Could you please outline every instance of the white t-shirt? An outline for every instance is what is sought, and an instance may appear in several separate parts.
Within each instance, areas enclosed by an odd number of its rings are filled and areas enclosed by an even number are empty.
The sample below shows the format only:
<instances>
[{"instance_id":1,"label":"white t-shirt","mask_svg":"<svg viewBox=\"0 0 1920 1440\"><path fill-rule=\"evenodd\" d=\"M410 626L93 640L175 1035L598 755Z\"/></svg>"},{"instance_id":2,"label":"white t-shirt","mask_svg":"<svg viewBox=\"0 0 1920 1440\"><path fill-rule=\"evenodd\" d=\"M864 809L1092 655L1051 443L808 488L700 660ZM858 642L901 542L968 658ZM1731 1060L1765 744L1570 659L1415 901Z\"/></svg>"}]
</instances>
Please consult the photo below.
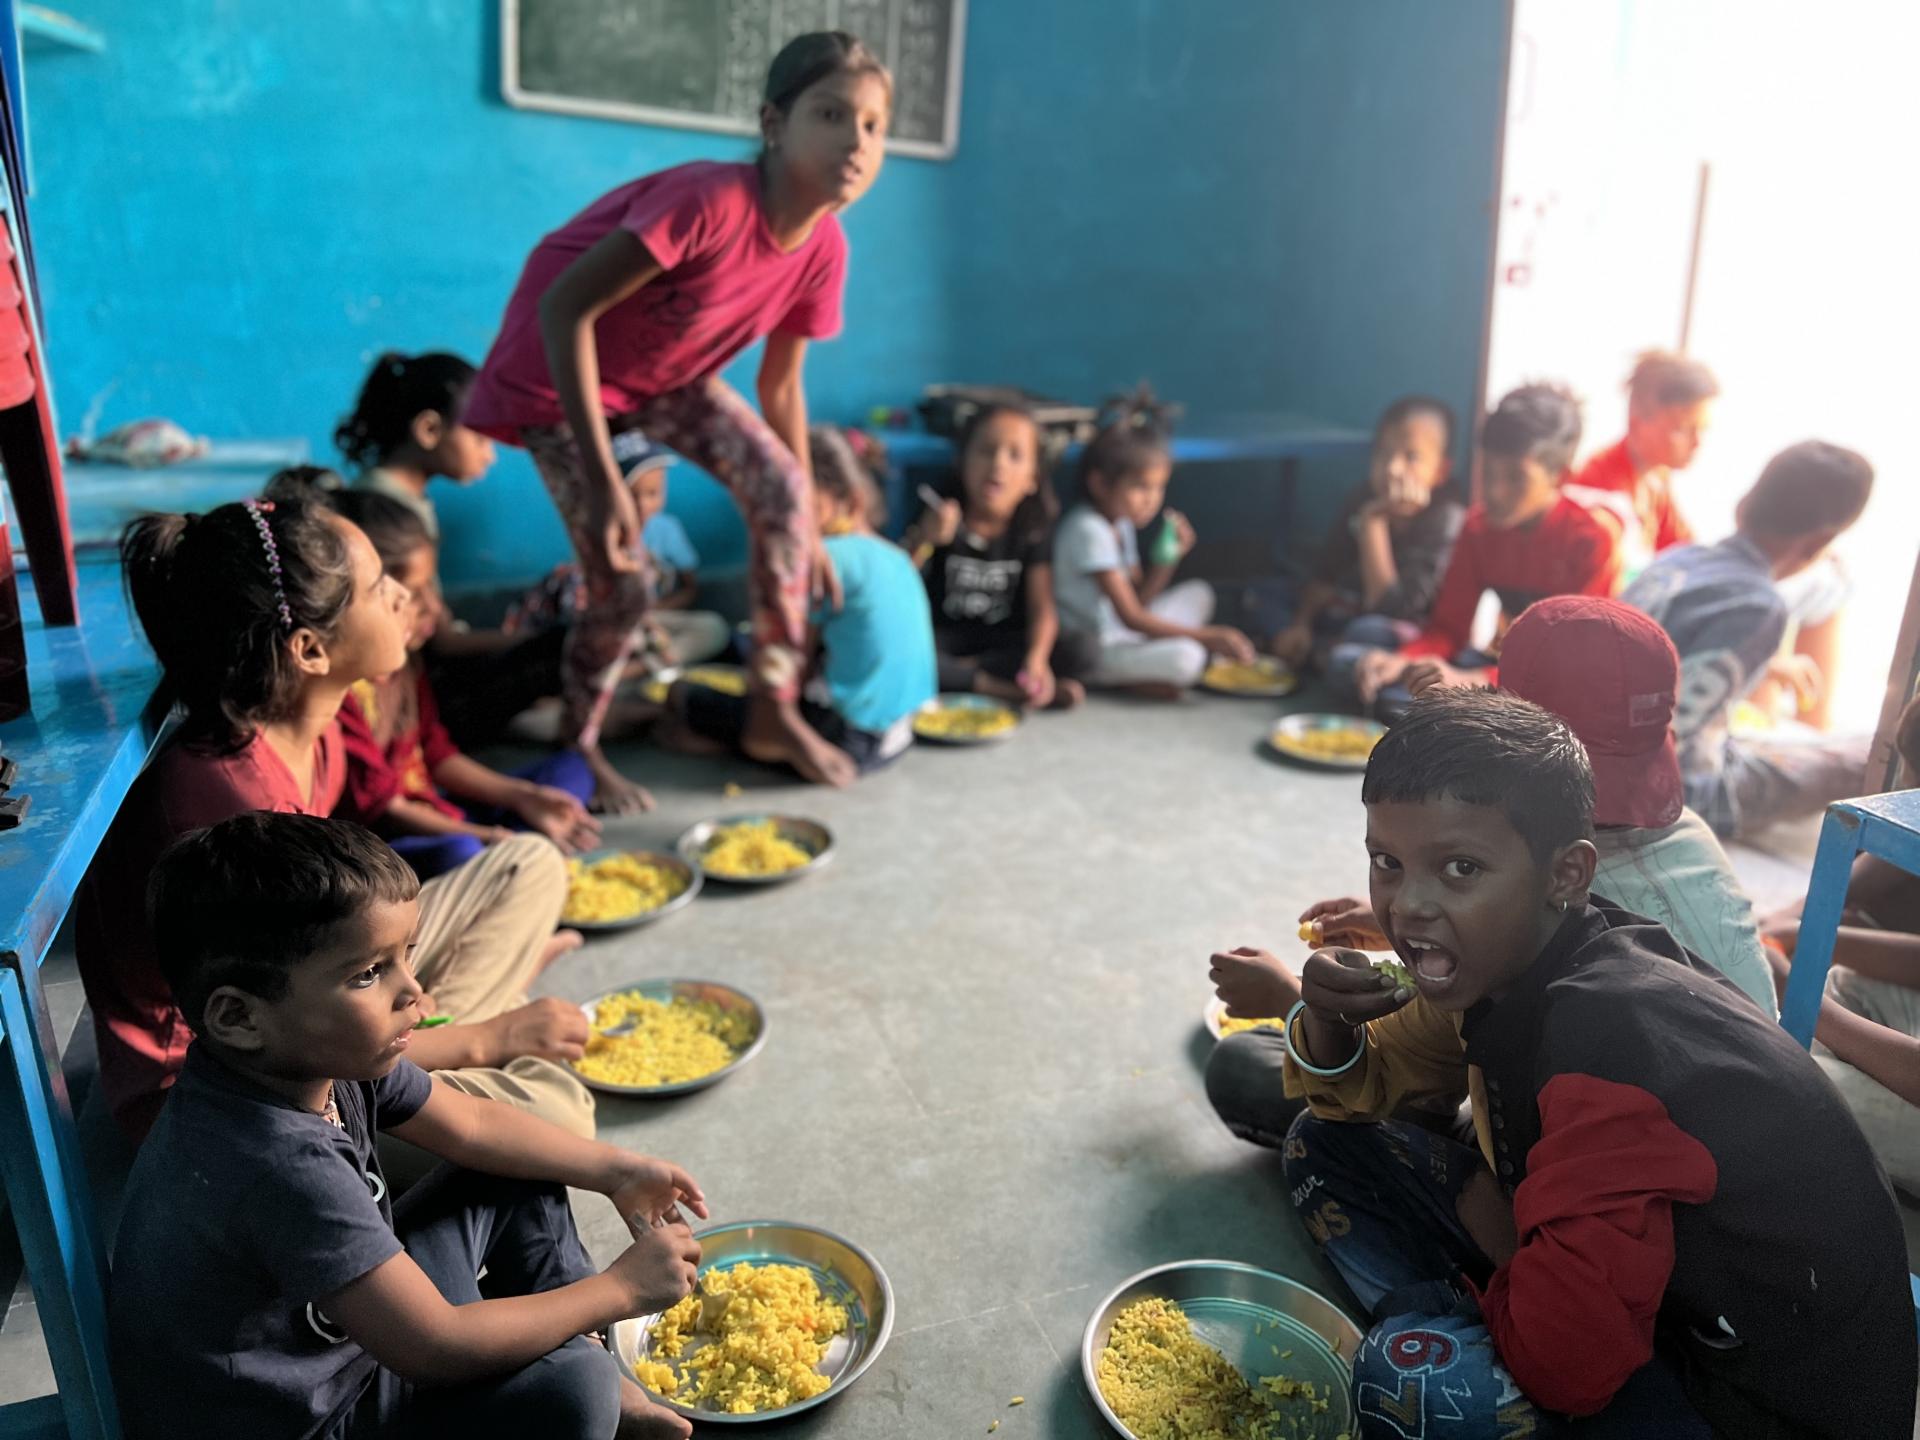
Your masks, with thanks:
<instances>
[{"instance_id":1,"label":"white t-shirt","mask_svg":"<svg viewBox=\"0 0 1920 1440\"><path fill-rule=\"evenodd\" d=\"M1085 503L1074 506L1057 525L1053 550L1053 579L1062 630L1095 634L1105 640L1132 634L1121 621L1097 579L1103 573L1121 569L1130 576L1140 561L1135 527L1128 519L1109 520Z\"/></svg>"},{"instance_id":2,"label":"white t-shirt","mask_svg":"<svg viewBox=\"0 0 1920 1440\"><path fill-rule=\"evenodd\" d=\"M1774 987L1750 903L1712 829L1691 809L1683 809L1678 820L1664 828L1610 828L1597 831L1599 861L1592 890L1623 908L1661 923L1685 946L1720 971L1771 1016L1777 1014Z\"/></svg>"}]
</instances>

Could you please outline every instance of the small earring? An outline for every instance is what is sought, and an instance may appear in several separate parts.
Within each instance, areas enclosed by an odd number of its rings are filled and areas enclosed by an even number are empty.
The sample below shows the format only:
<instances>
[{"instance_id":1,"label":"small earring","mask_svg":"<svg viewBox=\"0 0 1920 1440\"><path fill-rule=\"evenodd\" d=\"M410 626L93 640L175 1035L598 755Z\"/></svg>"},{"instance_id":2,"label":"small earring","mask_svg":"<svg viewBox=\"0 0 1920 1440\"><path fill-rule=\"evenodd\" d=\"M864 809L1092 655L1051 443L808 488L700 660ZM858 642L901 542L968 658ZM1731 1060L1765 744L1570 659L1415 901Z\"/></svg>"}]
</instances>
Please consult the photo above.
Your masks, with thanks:
<instances>
[{"instance_id":1,"label":"small earring","mask_svg":"<svg viewBox=\"0 0 1920 1440\"><path fill-rule=\"evenodd\" d=\"M1568 911L1569 905L1569 901L1563 898L1558 903L1558 908L1560 913L1564 914Z\"/></svg>"}]
</instances>

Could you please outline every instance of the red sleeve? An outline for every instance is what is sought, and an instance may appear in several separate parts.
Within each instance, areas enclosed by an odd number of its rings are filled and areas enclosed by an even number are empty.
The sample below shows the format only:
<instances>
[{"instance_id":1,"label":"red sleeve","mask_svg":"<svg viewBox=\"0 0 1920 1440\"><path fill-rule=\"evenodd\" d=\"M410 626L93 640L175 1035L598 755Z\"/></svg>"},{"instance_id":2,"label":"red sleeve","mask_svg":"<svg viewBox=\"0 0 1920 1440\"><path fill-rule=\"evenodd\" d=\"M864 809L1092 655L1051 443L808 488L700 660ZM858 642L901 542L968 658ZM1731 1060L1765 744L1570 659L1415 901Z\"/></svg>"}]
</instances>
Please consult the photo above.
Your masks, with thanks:
<instances>
[{"instance_id":1,"label":"red sleeve","mask_svg":"<svg viewBox=\"0 0 1920 1440\"><path fill-rule=\"evenodd\" d=\"M1481 528L1477 513L1470 515L1454 547L1424 630L1400 653L1410 659L1436 657L1450 662L1468 643L1477 606L1485 586L1480 553Z\"/></svg>"},{"instance_id":2,"label":"red sleeve","mask_svg":"<svg viewBox=\"0 0 1920 1440\"><path fill-rule=\"evenodd\" d=\"M1675 1125L1658 1099L1638 1087L1576 1073L1556 1075L1538 1095L1543 1136L1527 1156L1528 1174L1513 1197L1519 1248L1509 1263L1494 1273L1480 1302L1500 1359L1529 1398L1545 1409L1576 1416L1596 1413L1652 1354L1654 1322L1674 1264L1673 1204L1702 1204L1716 1192L1717 1167L1706 1147Z\"/></svg>"},{"instance_id":3,"label":"red sleeve","mask_svg":"<svg viewBox=\"0 0 1920 1440\"><path fill-rule=\"evenodd\" d=\"M1690 526L1680 511L1670 488L1663 492L1658 509L1658 521L1653 543L1656 553L1676 546L1691 543L1695 537Z\"/></svg>"},{"instance_id":4,"label":"red sleeve","mask_svg":"<svg viewBox=\"0 0 1920 1440\"><path fill-rule=\"evenodd\" d=\"M1607 528L1582 511L1582 517L1587 522L1577 535L1568 538L1575 547L1574 573L1579 583L1567 593L1605 598L1612 598L1618 585L1620 568L1620 547L1615 537Z\"/></svg>"},{"instance_id":5,"label":"red sleeve","mask_svg":"<svg viewBox=\"0 0 1920 1440\"><path fill-rule=\"evenodd\" d=\"M438 714L437 701L424 666L417 669L417 699L420 748L429 773L435 772L442 763L462 753L453 741Z\"/></svg>"},{"instance_id":6,"label":"red sleeve","mask_svg":"<svg viewBox=\"0 0 1920 1440\"><path fill-rule=\"evenodd\" d=\"M342 705L338 723L346 755L345 788L335 812L339 816L369 825L383 815L402 790L401 777L391 764L385 750L374 737L357 697L350 693Z\"/></svg>"}]
</instances>

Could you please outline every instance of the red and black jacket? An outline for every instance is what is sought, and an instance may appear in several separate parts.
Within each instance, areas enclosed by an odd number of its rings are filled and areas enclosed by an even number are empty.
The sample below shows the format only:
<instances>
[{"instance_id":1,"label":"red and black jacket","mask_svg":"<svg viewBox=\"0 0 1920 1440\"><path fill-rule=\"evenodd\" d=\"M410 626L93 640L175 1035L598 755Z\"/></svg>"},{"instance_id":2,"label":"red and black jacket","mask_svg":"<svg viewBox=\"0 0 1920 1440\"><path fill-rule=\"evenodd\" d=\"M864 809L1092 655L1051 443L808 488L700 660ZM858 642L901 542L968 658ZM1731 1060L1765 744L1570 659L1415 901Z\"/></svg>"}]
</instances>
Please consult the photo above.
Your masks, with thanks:
<instances>
[{"instance_id":1,"label":"red and black jacket","mask_svg":"<svg viewBox=\"0 0 1920 1440\"><path fill-rule=\"evenodd\" d=\"M1461 1025L1467 1060L1483 1072L1496 1171L1512 1191L1521 1249L1488 1283L1481 1304L1501 1357L1519 1386L1540 1406L1576 1415L1594 1413L1658 1349L1680 1368L1692 1401L1720 1435L1746 1440L1774 1437L1911 1437L1918 1352L1903 1233L1889 1184L1846 1106L1811 1056L1658 926L1599 901L1569 917L1529 971L1498 1001L1478 1004Z\"/></svg>"}]
</instances>

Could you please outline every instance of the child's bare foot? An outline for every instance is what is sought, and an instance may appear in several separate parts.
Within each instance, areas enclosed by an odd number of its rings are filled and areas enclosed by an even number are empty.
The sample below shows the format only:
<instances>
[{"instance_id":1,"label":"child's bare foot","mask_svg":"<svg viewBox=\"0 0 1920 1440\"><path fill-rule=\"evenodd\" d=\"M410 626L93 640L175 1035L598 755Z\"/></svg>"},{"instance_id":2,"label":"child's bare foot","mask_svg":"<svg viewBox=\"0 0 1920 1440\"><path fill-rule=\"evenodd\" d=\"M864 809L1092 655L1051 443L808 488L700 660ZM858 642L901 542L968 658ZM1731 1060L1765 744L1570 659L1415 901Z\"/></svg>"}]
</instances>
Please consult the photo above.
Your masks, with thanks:
<instances>
[{"instance_id":1,"label":"child's bare foot","mask_svg":"<svg viewBox=\"0 0 1920 1440\"><path fill-rule=\"evenodd\" d=\"M653 797L646 789L621 774L606 757L598 745L581 747L581 753L587 761L595 779L595 792L589 808L600 813L615 815L633 814L651 810L654 805Z\"/></svg>"},{"instance_id":2,"label":"child's bare foot","mask_svg":"<svg viewBox=\"0 0 1920 1440\"><path fill-rule=\"evenodd\" d=\"M854 763L845 752L825 741L802 716L796 704L757 694L751 697L740 749L751 758L765 763L789 765L811 782L845 788L857 777Z\"/></svg>"},{"instance_id":3,"label":"child's bare foot","mask_svg":"<svg viewBox=\"0 0 1920 1440\"><path fill-rule=\"evenodd\" d=\"M621 1416L616 1440L685 1440L693 1434L691 1423L658 1403L633 1381L622 1375L621 1380Z\"/></svg>"},{"instance_id":4,"label":"child's bare foot","mask_svg":"<svg viewBox=\"0 0 1920 1440\"><path fill-rule=\"evenodd\" d=\"M581 947L584 941L582 934L576 930L563 928L555 932L545 943L541 952L536 973L546 970L564 955Z\"/></svg>"},{"instance_id":5,"label":"child's bare foot","mask_svg":"<svg viewBox=\"0 0 1920 1440\"><path fill-rule=\"evenodd\" d=\"M1048 708L1055 710L1069 710L1077 707L1085 702L1087 692L1081 682L1071 679L1061 679L1056 681L1056 687L1054 697Z\"/></svg>"},{"instance_id":6,"label":"child's bare foot","mask_svg":"<svg viewBox=\"0 0 1920 1440\"><path fill-rule=\"evenodd\" d=\"M973 687L975 692L1021 707L1028 705L1028 697L1017 683L982 671L977 674Z\"/></svg>"}]
</instances>

